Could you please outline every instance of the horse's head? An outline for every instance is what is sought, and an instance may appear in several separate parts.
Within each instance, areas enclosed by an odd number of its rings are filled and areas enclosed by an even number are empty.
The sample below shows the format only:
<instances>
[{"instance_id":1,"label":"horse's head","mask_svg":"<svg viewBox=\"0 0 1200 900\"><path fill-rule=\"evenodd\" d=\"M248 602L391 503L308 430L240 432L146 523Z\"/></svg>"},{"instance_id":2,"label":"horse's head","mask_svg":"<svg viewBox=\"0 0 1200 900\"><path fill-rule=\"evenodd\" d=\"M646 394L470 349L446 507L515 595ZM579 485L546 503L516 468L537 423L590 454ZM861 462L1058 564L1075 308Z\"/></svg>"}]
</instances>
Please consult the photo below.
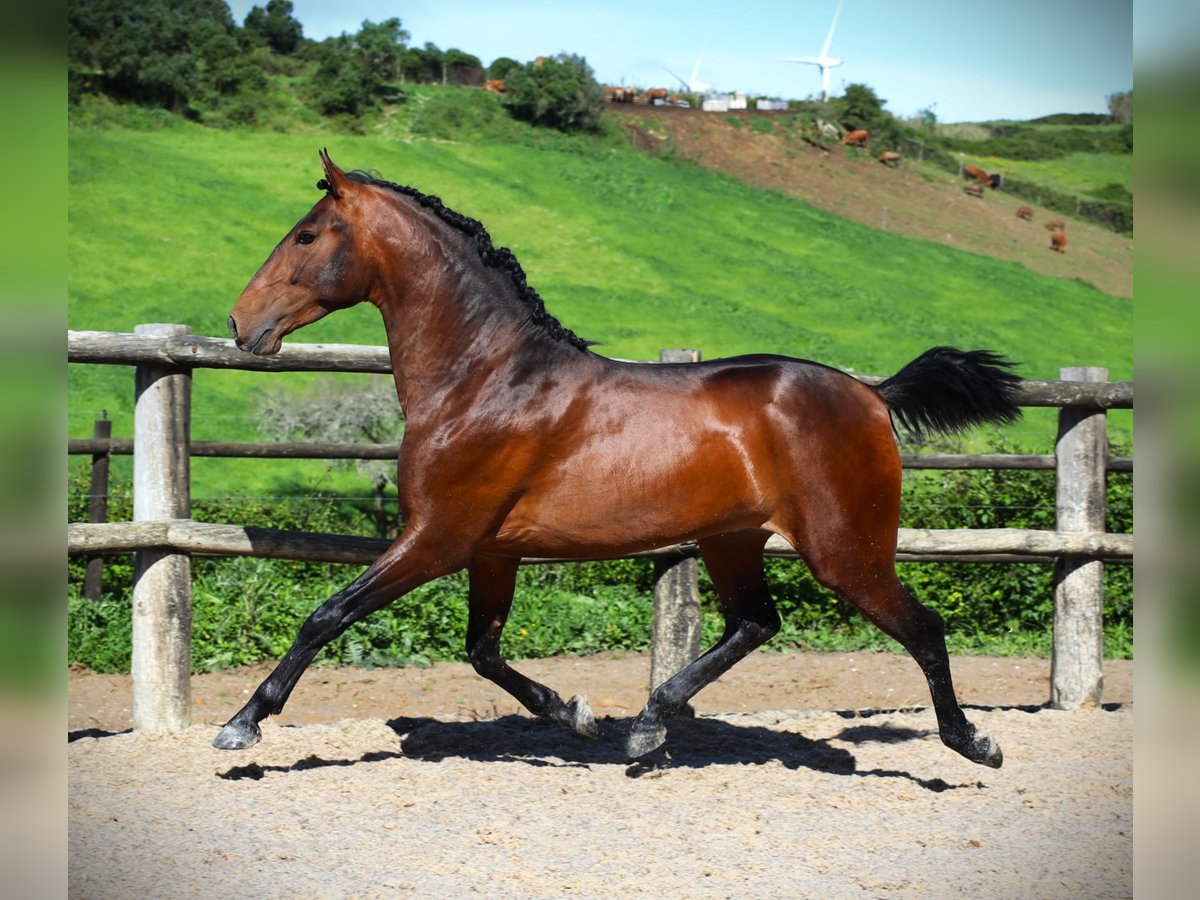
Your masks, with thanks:
<instances>
[{"instance_id":1,"label":"horse's head","mask_svg":"<svg viewBox=\"0 0 1200 900\"><path fill-rule=\"evenodd\" d=\"M277 354L284 336L334 311L367 299L373 267L360 247L366 227L358 227L364 185L353 181L322 151L320 155L326 177L317 184L328 192L279 243L243 291L227 320L237 347L258 355Z\"/></svg>"}]
</instances>

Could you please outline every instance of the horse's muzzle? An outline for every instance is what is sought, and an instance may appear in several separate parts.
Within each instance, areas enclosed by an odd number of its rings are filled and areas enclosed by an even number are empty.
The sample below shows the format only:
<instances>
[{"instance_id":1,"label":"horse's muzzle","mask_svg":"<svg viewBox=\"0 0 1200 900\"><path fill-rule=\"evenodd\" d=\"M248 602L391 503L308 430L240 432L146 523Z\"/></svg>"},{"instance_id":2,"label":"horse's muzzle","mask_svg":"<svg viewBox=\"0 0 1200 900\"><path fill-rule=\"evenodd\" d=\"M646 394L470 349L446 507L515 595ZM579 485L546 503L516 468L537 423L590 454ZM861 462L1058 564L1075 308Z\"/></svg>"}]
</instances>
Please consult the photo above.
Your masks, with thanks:
<instances>
[{"instance_id":1,"label":"horse's muzzle","mask_svg":"<svg viewBox=\"0 0 1200 900\"><path fill-rule=\"evenodd\" d=\"M231 314L227 320L228 327L236 347L240 350L257 355L271 355L278 350L277 346L270 350L265 349L271 346L271 336L274 329L273 325L262 329L256 337L252 336L244 340L240 337L236 321Z\"/></svg>"}]
</instances>

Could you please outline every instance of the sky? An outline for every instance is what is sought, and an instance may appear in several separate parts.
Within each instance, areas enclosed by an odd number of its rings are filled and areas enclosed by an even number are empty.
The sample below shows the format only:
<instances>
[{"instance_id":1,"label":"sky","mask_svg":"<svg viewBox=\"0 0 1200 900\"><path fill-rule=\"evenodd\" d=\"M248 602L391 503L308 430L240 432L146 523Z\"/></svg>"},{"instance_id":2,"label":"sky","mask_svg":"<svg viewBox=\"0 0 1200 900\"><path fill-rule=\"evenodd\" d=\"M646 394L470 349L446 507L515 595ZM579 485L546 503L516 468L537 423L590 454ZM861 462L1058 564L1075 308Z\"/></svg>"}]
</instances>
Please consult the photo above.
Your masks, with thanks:
<instances>
[{"instance_id":1,"label":"sky","mask_svg":"<svg viewBox=\"0 0 1200 900\"><path fill-rule=\"evenodd\" d=\"M797 99L820 95L820 71L814 66L778 61L782 57L819 54L839 0L747 0L721 3L630 0L416 0L400 3L390 0L293 0L294 14L310 40L357 32L363 22L399 17L414 47L430 42L442 49L456 48L478 56L485 66L501 56L523 61L567 51L584 57L601 83L676 88L699 66L697 81L723 91ZM1133 0L1010 0L995 4L975 4L958 0L844 0L829 54L845 61L831 72L831 96L853 83L869 84L893 114L904 118L930 108L941 122L1028 119L1059 112L1107 112L1106 95L1133 89ZM252 5L266 6L266 0L227 0L239 25ZM1151 0L1149 6L1169 4L1175 0Z\"/></svg>"}]
</instances>

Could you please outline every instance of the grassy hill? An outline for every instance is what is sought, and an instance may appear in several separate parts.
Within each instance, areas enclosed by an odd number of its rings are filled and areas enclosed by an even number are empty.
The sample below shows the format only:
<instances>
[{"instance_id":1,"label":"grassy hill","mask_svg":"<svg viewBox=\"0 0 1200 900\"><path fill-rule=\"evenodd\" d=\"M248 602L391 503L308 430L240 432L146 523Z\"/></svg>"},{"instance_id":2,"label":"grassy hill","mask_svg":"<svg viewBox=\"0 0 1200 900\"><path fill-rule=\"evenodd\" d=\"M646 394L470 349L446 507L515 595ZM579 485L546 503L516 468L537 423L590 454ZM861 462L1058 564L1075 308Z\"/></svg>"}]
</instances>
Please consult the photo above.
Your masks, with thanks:
<instances>
[{"instance_id":1,"label":"grassy hill","mask_svg":"<svg viewBox=\"0 0 1200 900\"><path fill-rule=\"evenodd\" d=\"M1083 281L1115 296L1133 297L1133 238L1076 215L1082 205L1126 196L1132 192L1132 154L1109 152L1074 152L1043 158L1031 158L1058 149L1052 140L1047 147L988 139L993 129L979 125L946 127L954 141L954 153L930 143L924 146L907 141L892 145L877 141L870 150L848 148L818 136L810 114L707 114L694 110L626 106L612 113L639 146L655 154L686 159L754 186L770 189L874 228L1018 263L1041 274ZM963 194L957 163L977 165L1005 177L1005 190L987 192L981 200ZM1047 235L1040 225L1053 218L1066 221L1071 244L1066 254L1049 253ZM898 150L904 158L897 169L880 165L875 156L882 150ZM1032 223L1014 218L1020 205L1033 205ZM1021 130L1037 135L1071 130L1039 126ZM995 154L1005 149L1032 157L1019 159ZM1083 133L1104 130L1099 125L1074 128ZM921 157L937 152L937 164Z\"/></svg>"},{"instance_id":2,"label":"grassy hill","mask_svg":"<svg viewBox=\"0 0 1200 900\"><path fill-rule=\"evenodd\" d=\"M702 168L636 152L622 140L564 139L524 130L470 143L412 138L412 128L384 122L374 135L350 135L314 128L303 134L224 132L175 123L160 128L74 127L69 134L69 328L127 331L150 321L188 323L196 333L224 336L226 315L241 289L279 239L318 198L316 149L324 145L344 168L363 168L441 196L451 207L485 222L498 245L511 246L552 312L608 355L652 359L662 347L698 347L707 358L762 351L806 357L862 372L890 373L933 343L992 348L1019 360L1028 378L1055 378L1061 365L1107 365L1113 378L1132 378L1131 303L1075 277L1047 277L1018 264L861 224L784 195ZM268 378L302 386L316 376L203 371L196 374L193 439L251 439L259 435L248 401ZM124 367L69 367L69 434L82 437L101 410L108 410L117 436L131 434L132 373ZM345 482L322 465L205 461L194 463L194 489L199 496L260 491L299 481L341 487ZM383 330L375 310L365 306L324 319L290 339L382 344ZM1012 436L1044 452L1053 442L1052 417L1035 413ZM423 133L437 135L446 121L432 118Z\"/></svg>"}]
</instances>

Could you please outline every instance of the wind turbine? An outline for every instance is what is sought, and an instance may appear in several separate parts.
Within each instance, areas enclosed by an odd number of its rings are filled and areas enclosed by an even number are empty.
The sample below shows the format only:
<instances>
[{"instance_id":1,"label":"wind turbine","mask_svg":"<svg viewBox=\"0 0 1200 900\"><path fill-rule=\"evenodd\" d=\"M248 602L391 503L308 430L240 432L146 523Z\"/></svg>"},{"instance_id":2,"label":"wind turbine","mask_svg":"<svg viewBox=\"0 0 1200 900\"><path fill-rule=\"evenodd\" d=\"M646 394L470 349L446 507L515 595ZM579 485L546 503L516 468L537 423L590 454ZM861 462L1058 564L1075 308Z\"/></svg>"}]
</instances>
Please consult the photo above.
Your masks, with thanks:
<instances>
[{"instance_id":1,"label":"wind turbine","mask_svg":"<svg viewBox=\"0 0 1200 900\"><path fill-rule=\"evenodd\" d=\"M843 60L839 58L830 57L828 53L844 0L839 0L838 5L823 47L819 56L807 56L787 58L782 58L778 61L817 65L820 70L822 82L822 101L826 100L828 95L830 83L830 70L842 64Z\"/></svg>"},{"instance_id":2,"label":"wind turbine","mask_svg":"<svg viewBox=\"0 0 1200 900\"><path fill-rule=\"evenodd\" d=\"M696 94L700 94L706 91L711 85L698 82L698 77L704 50L698 56L692 72L690 80L685 81L678 75L670 69L665 66L662 67L685 87L684 88Z\"/></svg>"}]
</instances>

